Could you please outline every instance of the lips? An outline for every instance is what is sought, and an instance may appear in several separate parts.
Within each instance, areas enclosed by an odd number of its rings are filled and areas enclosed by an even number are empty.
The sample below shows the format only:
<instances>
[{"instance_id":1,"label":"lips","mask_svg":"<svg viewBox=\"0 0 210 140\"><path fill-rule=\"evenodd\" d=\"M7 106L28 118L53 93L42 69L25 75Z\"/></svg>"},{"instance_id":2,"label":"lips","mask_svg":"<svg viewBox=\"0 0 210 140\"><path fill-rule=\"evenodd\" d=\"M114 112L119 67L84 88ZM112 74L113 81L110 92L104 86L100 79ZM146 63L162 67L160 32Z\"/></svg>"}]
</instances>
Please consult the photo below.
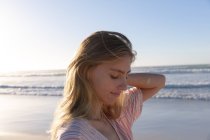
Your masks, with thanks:
<instances>
[{"instance_id":1,"label":"lips","mask_svg":"<svg viewBox=\"0 0 210 140\"><path fill-rule=\"evenodd\" d=\"M122 93L120 92L111 92L111 94L115 96L118 96Z\"/></svg>"}]
</instances>

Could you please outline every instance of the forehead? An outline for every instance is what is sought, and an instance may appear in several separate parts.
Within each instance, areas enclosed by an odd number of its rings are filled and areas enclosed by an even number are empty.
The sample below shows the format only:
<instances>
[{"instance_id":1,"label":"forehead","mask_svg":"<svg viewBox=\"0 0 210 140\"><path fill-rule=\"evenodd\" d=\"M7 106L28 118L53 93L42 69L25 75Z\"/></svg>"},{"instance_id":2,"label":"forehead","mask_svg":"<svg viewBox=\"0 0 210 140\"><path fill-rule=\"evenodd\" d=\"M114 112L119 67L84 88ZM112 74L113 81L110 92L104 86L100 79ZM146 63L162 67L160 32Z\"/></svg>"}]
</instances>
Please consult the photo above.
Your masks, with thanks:
<instances>
[{"instance_id":1,"label":"forehead","mask_svg":"<svg viewBox=\"0 0 210 140\"><path fill-rule=\"evenodd\" d=\"M130 66L132 62L131 57L127 56L123 57L122 57L118 59L112 61L108 61L101 64L99 66L102 70L111 71L115 70L118 71L116 70L120 71L119 70L126 73L129 71L130 71Z\"/></svg>"}]
</instances>

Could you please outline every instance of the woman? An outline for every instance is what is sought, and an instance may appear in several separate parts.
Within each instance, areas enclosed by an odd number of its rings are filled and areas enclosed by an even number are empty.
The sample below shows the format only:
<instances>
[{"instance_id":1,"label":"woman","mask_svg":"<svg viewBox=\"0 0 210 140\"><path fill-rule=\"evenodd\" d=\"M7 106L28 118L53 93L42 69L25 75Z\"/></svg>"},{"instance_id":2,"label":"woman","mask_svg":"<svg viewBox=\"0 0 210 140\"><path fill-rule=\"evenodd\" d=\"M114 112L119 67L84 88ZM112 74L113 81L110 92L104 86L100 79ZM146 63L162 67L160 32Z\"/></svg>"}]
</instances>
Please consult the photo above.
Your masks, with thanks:
<instances>
[{"instance_id":1,"label":"woman","mask_svg":"<svg viewBox=\"0 0 210 140\"><path fill-rule=\"evenodd\" d=\"M139 116L141 112L143 102L150 98L162 88L165 86L165 76L157 74L135 73L130 73L131 64L135 58L135 54L132 48L131 42L123 35L117 32L101 31L92 34L83 41L76 55L70 64L67 70L66 81L63 98L55 114L54 122L52 126L51 137L52 140L132 140L133 138L131 130L133 123Z\"/></svg>"}]
</instances>

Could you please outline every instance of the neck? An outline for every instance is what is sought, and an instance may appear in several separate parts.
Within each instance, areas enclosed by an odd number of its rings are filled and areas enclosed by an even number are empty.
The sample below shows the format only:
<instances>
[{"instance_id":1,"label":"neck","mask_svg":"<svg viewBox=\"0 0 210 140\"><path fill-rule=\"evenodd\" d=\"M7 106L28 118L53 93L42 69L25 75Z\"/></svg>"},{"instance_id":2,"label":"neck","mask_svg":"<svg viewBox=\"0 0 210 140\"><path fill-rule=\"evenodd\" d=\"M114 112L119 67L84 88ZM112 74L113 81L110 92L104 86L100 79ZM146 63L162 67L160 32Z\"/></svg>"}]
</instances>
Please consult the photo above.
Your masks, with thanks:
<instances>
[{"instance_id":1,"label":"neck","mask_svg":"<svg viewBox=\"0 0 210 140\"><path fill-rule=\"evenodd\" d=\"M96 105L89 114L89 115L88 119L93 120L102 120L100 119L104 118L104 114L102 104L100 105Z\"/></svg>"}]
</instances>

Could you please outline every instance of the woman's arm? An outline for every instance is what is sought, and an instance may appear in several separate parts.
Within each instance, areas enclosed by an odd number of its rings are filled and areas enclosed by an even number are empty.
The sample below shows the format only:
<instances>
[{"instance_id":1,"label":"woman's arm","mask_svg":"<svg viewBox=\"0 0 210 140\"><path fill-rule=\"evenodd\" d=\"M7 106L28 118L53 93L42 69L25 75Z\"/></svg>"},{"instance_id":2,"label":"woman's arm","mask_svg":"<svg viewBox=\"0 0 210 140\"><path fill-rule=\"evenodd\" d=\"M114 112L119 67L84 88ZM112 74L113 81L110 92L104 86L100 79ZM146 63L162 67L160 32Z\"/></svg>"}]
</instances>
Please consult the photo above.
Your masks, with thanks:
<instances>
[{"instance_id":1,"label":"woman's arm","mask_svg":"<svg viewBox=\"0 0 210 140\"><path fill-rule=\"evenodd\" d=\"M160 74L141 73L133 73L128 75L128 80L127 78L128 85L133 86L134 86L141 89L143 94L143 101L145 101L150 98L154 95L162 88L165 86L165 76Z\"/></svg>"}]
</instances>

